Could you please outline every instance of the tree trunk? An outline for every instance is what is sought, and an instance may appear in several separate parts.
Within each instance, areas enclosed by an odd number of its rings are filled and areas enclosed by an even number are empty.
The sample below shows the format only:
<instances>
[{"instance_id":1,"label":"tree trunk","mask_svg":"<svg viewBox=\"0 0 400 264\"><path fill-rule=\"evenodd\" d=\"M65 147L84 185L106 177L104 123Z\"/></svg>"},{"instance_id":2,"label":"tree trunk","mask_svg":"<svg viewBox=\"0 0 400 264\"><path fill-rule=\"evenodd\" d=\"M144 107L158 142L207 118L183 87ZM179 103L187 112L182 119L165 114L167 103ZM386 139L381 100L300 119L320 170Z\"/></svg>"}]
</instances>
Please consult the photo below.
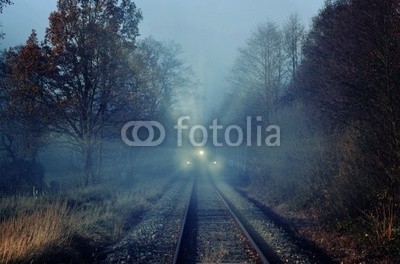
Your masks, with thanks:
<instances>
[{"instance_id":1,"label":"tree trunk","mask_svg":"<svg viewBox=\"0 0 400 264\"><path fill-rule=\"evenodd\" d=\"M85 188L91 184L91 180L93 167L93 148L91 143L89 142L85 142L83 148L83 183Z\"/></svg>"}]
</instances>

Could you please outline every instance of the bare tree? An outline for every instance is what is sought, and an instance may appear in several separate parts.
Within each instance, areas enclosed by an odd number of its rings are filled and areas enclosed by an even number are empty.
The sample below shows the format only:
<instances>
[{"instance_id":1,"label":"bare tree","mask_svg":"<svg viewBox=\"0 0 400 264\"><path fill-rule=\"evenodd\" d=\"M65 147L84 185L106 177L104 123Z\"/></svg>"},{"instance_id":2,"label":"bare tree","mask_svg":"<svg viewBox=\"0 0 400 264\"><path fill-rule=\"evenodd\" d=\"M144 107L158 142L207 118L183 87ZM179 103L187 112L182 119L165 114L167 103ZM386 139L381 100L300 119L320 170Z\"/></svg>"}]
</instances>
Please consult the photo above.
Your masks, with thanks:
<instances>
[{"instance_id":1,"label":"bare tree","mask_svg":"<svg viewBox=\"0 0 400 264\"><path fill-rule=\"evenodd\" d=\"M145 112L151 115L165 116L166 115L172 115L177 109L183 101L183 97L187 99L190 95L195 84L194 79L194 74L190 66L186 65L182 57L182 50L180 45L174 42L163 42L155 40L153 37L148 37L138 42L134 63L137 72L140 95L144 106L149 106Z\"/></svg>"},{"instance_id":2,"label":"bare tree","mask_svg":"<svg viewBox=\"0 0 400 264\"><path fill-rule=\"evenodd\" d=\"M266 113L272 110L287 78L284 69L284 64L285 60L283 50L283 38L282 33L276 24L272 22L267 22L257 27L243 48L239 49L239 53L231 72L229 79L231 86L235 89L238 96L247 98L253 97L251 104L256 106L261 112Z\"/></svg>"},{"instance_id":3,"label":"bare tree","mask_svg":"<svg viewBox=\"0 0 400 264\"><path fill-rule=\"evenodd\" d=\"M286 22L283 29L284 39L284 48L285 54L288 59L289 69L293 83L296 83L296 78L298 67L301 61L302 51L302 46L304 41L305 35L305 30L304 26L300 23L300 19L298 14L292 14Z\"/></svg>"}]
</instances>

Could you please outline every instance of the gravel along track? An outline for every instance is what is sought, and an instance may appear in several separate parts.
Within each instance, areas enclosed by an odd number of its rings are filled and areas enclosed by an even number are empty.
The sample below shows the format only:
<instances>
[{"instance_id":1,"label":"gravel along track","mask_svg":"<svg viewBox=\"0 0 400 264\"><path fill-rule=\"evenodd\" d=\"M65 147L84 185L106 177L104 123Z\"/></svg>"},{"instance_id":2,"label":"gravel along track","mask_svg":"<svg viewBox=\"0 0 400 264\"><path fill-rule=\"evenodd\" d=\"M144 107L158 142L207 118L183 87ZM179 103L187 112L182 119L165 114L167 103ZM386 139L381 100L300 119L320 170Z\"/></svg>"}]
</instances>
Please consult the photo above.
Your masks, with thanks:
<instances>
[{"instance_id":1,"label":"gravel along track","mask_svg":"<svg viewBox=\"0 0 400 264\"><path fill-rule=\"evenodd\" d=\"M232 187L221 181L216 181L215 184L217 188L226 199L233 205L233 209L239 216L242 222L248 229L250 226L253 232L257 233L257 242L262 248L264 244L274 256L273 263L322 263L311 252L306 252L295 244L288 236L286 232L272 221L268 219L264 213L244 197L235 191Z\"/></svg>"},{"instance_id":2,"label":"gravel along track","mask_svg":"<svg viewBox=\"0 0 400 264\"><path fill-rule=\"evenodd\" d=\"M162 263L173 263L174 253L181 228L182 222L192 189L193 181L189 180L180 180L171 187L158 202L151 211L145 213L141 222L120 242L110 249L106 259L102 262L103 264L118 263L147 263L151 264Z\"/></svg>"},{"instance_id":3,"label":"gravel along track","mask_svg":"<svg viewBox=\"0 0 400 264\"><path fill-rule=\"evenodd\" d=\"M131 230L123 240L108 250L107 258L101 263L173 263L176 256L176 263L262 263L266 261L262 254L258 254L227 207L226 202L243 224L271 263L322 263L311 252L306 252L292 241L285 231L271 220L257 207L227 184L221 181L211 181L209 177L199 175L194 183L189 179L177 181L164 195L152 209L144 215L140 223ZM182 238L180 245L178 245L181 234ZM183 222L186 214L186 223Z\"/></svg>"},{"instance_id":4,"label":"gravel along track","mask_svg":"<svg viewBox=\"0 0 400 264\"><path fill-rule=\"evenodd\" d=\"M263 263L262 258L258 254L242 231L211 181L208 177L204 176L197 178L195 183L189 208L187 218L179 251L179 255L177 259L177 263Z\"/></svg>"}]
</instances>

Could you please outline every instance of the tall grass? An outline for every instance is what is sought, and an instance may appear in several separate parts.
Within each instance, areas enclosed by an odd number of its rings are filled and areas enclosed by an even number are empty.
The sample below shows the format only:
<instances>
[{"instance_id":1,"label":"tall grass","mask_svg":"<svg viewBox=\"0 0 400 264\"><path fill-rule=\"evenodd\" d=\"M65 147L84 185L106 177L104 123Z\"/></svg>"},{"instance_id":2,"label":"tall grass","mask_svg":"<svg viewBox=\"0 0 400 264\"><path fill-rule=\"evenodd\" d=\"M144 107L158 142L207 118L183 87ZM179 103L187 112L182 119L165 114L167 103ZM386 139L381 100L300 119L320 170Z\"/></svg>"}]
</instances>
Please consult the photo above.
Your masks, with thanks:
<instances>
[{"instance_id":1,"label":"tall grass","mask_svg":"<svg viewBox=\"0 0 400 264\"><path fill-rule=\"evenodd\" d=\"M153 203L161 197L169 183L169 179L158 179L154 181L146 179L138 182L132 187L126 188L116 185L100 185L87 188L81 188L70 190L57 196L38 197L20 196L0 198L0 263L30 262L34 261L44 254L52 253L56 254L60 251L74 250L71 244L73 237L83 237L97 243L109 243L122 237L125 233L137 220L140 214L150 209Z\"/></svg>"},{"instance_id":2,"label":"tall grass","mask_svg":"<svg viewBox=\"0 0 400 264\"><path fill-rule=\"evenodd\" d=\"M3 263L7 263L22 260L32 259L36 255L49 248L56 247L60 248L68 243L73 234L77 233L83 230L100 216L100 210L96 209L81 211L74 208L69 208L65 202L58 201L32 213L22 211L11 217L0 224L0 258Z\"/></svg>"}]
</instances>

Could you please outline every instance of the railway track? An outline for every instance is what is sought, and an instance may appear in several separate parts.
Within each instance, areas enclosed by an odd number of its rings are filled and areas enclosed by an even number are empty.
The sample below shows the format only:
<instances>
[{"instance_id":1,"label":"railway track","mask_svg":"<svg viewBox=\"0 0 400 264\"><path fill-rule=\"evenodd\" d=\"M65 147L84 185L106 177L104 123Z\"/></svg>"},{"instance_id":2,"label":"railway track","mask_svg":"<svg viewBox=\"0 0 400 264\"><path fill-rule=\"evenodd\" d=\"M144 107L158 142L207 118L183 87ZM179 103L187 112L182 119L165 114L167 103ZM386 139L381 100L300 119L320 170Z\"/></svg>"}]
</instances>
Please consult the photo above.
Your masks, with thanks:
<instances>
[{"instance_id":1,"label":"railway track","mask_svg":"<svg viewBox=\"0 0 400 264\"><path fill-rule=\"evenodd\" d=\"M184 221L179 239L177 245L173 263L269 263L261 251L251 237L212 182L207 176L204 175L196 178L189 203L186 210Z\"/></svg>"}]
</instances>

